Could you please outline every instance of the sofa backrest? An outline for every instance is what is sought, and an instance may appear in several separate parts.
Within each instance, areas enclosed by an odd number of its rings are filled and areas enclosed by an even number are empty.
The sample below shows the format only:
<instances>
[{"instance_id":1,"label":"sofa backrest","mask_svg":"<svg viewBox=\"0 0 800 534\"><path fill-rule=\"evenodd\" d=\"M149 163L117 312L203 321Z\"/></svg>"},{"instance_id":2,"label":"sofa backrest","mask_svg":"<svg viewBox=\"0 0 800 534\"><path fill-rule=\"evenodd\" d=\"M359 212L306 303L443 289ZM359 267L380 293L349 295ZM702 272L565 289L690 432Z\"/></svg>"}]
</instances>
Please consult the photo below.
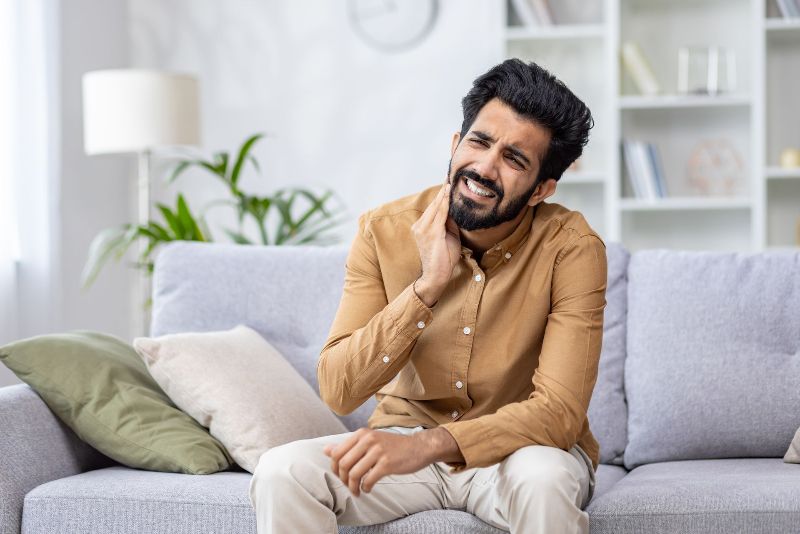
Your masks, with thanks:
<instances>
[{"instance_id":1,"label":"sofa backrest","mask_svg":"<svg viewBox=\"0 0 800 534\"><path fill-rule=\"evenodd\" d=\"M316 365L339 303L344 283L344 267L349 245L324 246L247 246L232 244L177 241L164 245L156 258L153 283L153 307L150 336L184 332L202 332L228 329L243 323L256 330L275 346L318 393ZM608 243L607 248L609 267L605 329L599 374L589 410L590 426L601 446L601 462L621 464L626 440L626 410L622 381L625 352L625 327L627 251L617 243ZM354 412L340 418L351 431L365 425L376 404L373 397Z\"/></svg>"},{"instance_id":2,"label":"sofa backrest","mask_svg":"<svg viewBox=\"0 0 800 534\"><path fill-rule=\"evenodd\" d=\"M628 313L627 358L623 375L628 406L628 440L623 463L629 469L645 463L691 459L743 457L783 457L800 422L800 253L780 250L752 253L658 250L636 251L631 257L628 270Z\"/></svg>"},{"instance_id":3,"label":"sofa backrest","mask_svg":"<svg viewBox=\"0 0 800 534\"><path fill-rule=\"evenodd\" d=\"M606 242L606 253L608 264L606 298L607 303L604 313L602 346L597 379L590 403L588 413L590 427L600 446L600 463L622 465L627 438L627 408L623 383L624 368L626 351L627 317L627 271L630 254L619 242Z\"/></svg>"},{"instance_id":4,"label":"sofa backrest","mask_svg":"<svg viewBox=\"0 0 800 534\"><path fill-rule=\"evenodd\" d=\"M169 243L160 250L154 266L152 315L150 335L157 336L174 333L225 330L242 323L254 329L280 351L305 380L319 393L316 371L318 356L329 332L342 293L345 261L349 245L323 246L248 246L229 243L209 243L177 241ZM376 404L374 397L353 413L339 418L351 430L364 426Z\"/></svg>"}]
</instances>

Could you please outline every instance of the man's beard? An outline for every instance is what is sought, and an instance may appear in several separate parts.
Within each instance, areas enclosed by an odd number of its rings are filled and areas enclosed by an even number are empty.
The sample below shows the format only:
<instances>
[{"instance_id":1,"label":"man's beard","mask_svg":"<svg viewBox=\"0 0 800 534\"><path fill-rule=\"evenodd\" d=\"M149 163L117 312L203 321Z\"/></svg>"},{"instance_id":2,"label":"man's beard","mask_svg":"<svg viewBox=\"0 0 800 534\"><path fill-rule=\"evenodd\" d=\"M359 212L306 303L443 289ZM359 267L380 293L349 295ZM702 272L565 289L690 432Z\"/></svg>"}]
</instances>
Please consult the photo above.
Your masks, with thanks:
<instances>
[{"instance_id":1,"label":"man's beard","mask_svg":"<svg viewBox=\"0 0 800 534\"><path fill-rule=\"evenodd\" d=\"M501 210L500 206L504 196L495 183L484 179L472 170L460 169L453 178L449 201L449 215L460 228L468 231L489 228L514 219L526 206L538 183L538 178L529 189L517 197L511 199L507 205ZM495 196L490 199L495 204L491 205L479 203L472 199L464 196L459 190L459 182L465 177L469 179L481 187L493 192ZM448 166L448 175L450 177L452 158ZM457 194L459 200L454 200Z\"/></svg>"}]
</instances>

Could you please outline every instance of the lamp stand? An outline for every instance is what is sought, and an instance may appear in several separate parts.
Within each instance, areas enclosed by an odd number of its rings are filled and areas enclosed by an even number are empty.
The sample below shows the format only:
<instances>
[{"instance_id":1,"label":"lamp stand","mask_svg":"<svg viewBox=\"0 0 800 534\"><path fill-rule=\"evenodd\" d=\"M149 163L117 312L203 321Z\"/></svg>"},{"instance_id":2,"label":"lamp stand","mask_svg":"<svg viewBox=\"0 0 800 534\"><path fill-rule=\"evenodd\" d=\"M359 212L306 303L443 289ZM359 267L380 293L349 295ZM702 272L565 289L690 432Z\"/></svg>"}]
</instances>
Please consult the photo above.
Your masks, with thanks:
<instances>
[{"instance_id":1,"label":"lamp stand","mask_svg":"<svg viewBox=\"0 0 800 534\"><path fill-rule=\"evenodd\" d=\"M144 269L139 269L138 276L137 293L135 298L136 306L135 319L136 323L135 330L135 336L150 336L150 324L151 304L149 300L151 296L151 278ZM151 203L150 190L151 150L145 150L138 153L138 224L143 226L147 224L150 218L150 207ZM137 240L138 244L137 258L141 257L147 247L146 240L141 238Z\"/></svg>"}]
</instances>

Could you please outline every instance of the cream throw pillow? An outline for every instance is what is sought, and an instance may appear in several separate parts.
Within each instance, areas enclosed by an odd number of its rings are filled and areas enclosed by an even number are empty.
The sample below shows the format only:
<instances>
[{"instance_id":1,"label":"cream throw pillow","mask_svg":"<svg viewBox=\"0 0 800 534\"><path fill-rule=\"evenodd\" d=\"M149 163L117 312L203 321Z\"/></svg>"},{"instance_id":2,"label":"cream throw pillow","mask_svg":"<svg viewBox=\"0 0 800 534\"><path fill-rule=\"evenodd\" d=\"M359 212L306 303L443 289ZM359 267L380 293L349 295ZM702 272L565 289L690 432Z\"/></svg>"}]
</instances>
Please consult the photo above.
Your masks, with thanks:
<instances>
[{"instance_id":1,"label":"cream throw pillow","mask_svg":"<svg viewBox=\"0 0 800 534\"><path fill-rule=\"evenodd\" d=\"M798 428L790 445L784 457L784 462L789 463L796 463L800 464L800 428Z\"/></svg>"},{"instance_id":2,"label":"cream throw pillow","mask_svg":"<svg viewBox=\"0 0 800 534\"><path fill-rule=\"evenodd\" d=\"M171 334L153 338L137 337L132 344L154 379L175 404L179 408L209 430L210 434L223 444L237 464L252 474L262 453L275 446L298 440L348 432L347 428L321 400L311 387L267 340L256 331L244 325L239 325L227 331Z\"/></svg>"}]
</instances>

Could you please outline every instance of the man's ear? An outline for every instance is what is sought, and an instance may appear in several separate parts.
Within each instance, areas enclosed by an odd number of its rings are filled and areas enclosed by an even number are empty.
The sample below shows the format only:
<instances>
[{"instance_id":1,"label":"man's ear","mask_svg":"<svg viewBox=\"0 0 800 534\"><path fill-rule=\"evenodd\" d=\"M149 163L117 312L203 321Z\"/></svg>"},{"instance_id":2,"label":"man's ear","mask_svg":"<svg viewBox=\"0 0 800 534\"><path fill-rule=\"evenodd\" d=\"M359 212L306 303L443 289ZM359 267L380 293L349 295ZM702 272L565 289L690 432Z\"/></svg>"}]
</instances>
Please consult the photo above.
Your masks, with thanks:
<instances>
[{"instance_id":1,"label":"man's ear","mask_svg":"<svg viewBox=\"0 0 800 534\"><path fill-rule=\"evenodd\" d=\"M451 157L452 157L457 147L460 140L460 132L455 132L452 139L451 144Z\"/></svg>"},{"instance_id":2,"label":"man's ear","mask_svg":"<svg viewBox=\"0 0 800 534\"><path fill-rule=\"evenodd\" d=\"M528 201L528 205L533 206L554 194L556 190L557 182L556 180L551 178L546 180L539 185Z\"/></svg>"}]
</instances>

